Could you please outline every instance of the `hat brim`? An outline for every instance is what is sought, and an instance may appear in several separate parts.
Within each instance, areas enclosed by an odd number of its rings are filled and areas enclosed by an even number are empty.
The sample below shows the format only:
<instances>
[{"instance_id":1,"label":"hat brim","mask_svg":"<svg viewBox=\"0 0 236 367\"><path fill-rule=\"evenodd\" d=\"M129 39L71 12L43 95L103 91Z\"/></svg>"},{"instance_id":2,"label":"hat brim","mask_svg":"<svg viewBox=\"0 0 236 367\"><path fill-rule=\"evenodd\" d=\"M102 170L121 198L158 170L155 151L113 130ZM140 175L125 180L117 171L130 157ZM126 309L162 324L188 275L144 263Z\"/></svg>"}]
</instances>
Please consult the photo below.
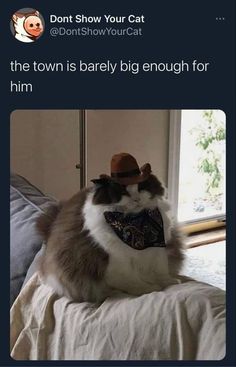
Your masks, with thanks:
<instances>
[{"instance_id":1,"label":"hat brim","mask_svg":"<svg viewBox=\"0 0 236 367\"><path fill-rule=\"evenodd\" d=\"M149 178L150 174L141 174L138 176L123 178L119 178L115 179L115 181L122 185L126 185L125 186L137 184L145 181Z\"/></svg>"},{"instance_id":2,"label":"hat brim","mask_svg":"<svg viewBox=\"0 0 236 367\"><path fill-rule=\"evenodd\" d=\"M147 163L141 167L140 170L140 174L134 176L120 177L111 177L107 175L100 175L100 177L108 177L112 180L122 185L126 185L124 186L136 184L146 181L149 177L151 173L151 165L148 163Z\"/></svg>"}]
</instances>

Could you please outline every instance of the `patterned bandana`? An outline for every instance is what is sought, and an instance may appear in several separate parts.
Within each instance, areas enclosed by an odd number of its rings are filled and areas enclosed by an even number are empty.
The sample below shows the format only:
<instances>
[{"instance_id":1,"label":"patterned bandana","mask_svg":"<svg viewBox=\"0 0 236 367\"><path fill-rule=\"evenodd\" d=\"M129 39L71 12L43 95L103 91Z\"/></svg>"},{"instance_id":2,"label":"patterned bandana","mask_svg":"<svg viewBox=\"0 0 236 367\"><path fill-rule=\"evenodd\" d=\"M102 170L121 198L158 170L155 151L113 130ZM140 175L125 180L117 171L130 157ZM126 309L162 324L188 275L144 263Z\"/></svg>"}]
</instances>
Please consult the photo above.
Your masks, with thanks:
<instances>
[{"instance_id":1,"label":"patterned bandana","mask_svg":"<svg viewBox=\"0 0 236 367\"><path fill-rule=\"evenodd\" d=\"M141 212L134 214L125 214L121 212L115 211L117 212L104 212L104 216L107 222L111 227L118 237L125 243L131 247L138 250L142 250L148 247L166 247L164 233L163 220L160 212L157 208L153 210L142 210Z\"/></svg>"}]
</instances>

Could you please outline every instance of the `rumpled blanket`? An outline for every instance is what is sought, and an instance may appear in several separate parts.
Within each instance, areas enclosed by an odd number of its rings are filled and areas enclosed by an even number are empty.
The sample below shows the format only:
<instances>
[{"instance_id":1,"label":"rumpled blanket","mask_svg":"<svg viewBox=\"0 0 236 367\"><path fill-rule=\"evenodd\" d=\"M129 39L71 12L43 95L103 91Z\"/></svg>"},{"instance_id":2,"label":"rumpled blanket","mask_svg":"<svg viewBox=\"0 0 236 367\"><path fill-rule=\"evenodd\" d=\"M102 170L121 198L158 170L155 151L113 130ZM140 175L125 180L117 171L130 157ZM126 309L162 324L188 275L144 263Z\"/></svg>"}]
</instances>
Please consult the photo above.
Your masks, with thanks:
<instances>
[{"instance_id":1,"label":"rumpled blanket","mask_svg":"<svg viewBox=\"0 0 236 367\"><path fill-rule=\"evenodd\" d=\"M138 297L129 296L121 293L105 300L102 304L82 303L75 303L64 297L58 297L50 287L41 283L39 275L35 273L22 290L13 305L11 311L11 356L16 360L222 360L225 355L225 292L215 287L192 280L179 284L171 286L160 292L155 292Z\"/></svg>"}]
</instances>

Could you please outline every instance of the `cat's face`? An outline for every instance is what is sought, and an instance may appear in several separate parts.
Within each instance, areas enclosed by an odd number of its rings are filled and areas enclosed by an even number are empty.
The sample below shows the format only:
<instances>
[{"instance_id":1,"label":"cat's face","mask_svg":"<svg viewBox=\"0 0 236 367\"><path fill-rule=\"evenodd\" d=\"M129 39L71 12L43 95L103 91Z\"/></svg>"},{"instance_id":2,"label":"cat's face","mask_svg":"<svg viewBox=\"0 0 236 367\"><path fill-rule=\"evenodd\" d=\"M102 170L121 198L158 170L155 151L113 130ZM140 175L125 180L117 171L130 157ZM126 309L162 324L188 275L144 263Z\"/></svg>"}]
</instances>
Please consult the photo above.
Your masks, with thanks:
<instances>
[{"instance_id":1,"label":"cat's face","mask_svg":"<svg viewBox=\"0 0 236 367\"><path fill-rule=\"evenodd\" d=\"M38 37L42 32L43 31L43 27L41 19L37 16L35 15L31 15L26 18L24 24L25 29L30 35Z\"/></svg>"},{"instance_id":2,"label":"cat's face","mask_svg":"<svg viewBox=\"0 0 236 367\"><path fill-rule=\"evenodd\" d=\"M103 205L110 206L112 211L115 207L115 209L124 211L125 212L138 212L144 209L153 208L157 205L156 200L158 196L163 196L164 190L160 182L154 175L150 175L150 177L145 181L141 183L132 185L124 186L119 184L108 178L103 178L91 181L95 184L93 199L93 205Z\"/></svg>"}]
</instances>

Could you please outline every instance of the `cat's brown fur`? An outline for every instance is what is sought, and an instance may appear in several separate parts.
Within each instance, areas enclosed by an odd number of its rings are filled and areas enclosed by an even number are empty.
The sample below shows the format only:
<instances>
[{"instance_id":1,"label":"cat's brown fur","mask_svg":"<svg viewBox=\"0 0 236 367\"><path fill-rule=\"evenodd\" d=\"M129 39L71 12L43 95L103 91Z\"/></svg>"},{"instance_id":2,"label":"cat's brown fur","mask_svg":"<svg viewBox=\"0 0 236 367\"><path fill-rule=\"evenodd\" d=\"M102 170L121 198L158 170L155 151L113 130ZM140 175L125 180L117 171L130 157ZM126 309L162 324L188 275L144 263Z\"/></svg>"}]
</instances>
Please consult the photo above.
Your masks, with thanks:
<instances>
[{"instance_id":1,"label":"cat's brown fur","mask_svg":"<svg viewBox=\"0 0 236 367\"><path fill-rule=\"evenodd\" d=\"M183 252L184 248L184 237L180 230L176 227L173 227L171 231L171 238L166 244L169 266L169 271L172 276L178 276L178 275L180 271L185 257Z\"/></svg>"},{"instance_id":2,"label":"cat's brown fur","mask_svg":"<svg viewBox=\"0 0 236 367\"><path fill-rule=\"evenodd\" d=\"M60 281L70 292L74 300L81 301L87 300L96 301L90 294L94 293L94 286L98 283L102 282L105 270L108 263L109 255L100 247L95 243L89 235L88 231L83 230L83 216L81 211L89 189L85 189L76 194L68 201L61 205L61 208L57 210L51 206L46 214L38 219L37 226L39 231L47 241L46 253L41 264L41 271L43 276L47 276L49 270L54 270L57 274ZM73 290L78 287L80 290L80 297ZM51 226L49 222L51 217ZM51 231L49 236L49 227Z\"/></svg>"}]
</instances>

